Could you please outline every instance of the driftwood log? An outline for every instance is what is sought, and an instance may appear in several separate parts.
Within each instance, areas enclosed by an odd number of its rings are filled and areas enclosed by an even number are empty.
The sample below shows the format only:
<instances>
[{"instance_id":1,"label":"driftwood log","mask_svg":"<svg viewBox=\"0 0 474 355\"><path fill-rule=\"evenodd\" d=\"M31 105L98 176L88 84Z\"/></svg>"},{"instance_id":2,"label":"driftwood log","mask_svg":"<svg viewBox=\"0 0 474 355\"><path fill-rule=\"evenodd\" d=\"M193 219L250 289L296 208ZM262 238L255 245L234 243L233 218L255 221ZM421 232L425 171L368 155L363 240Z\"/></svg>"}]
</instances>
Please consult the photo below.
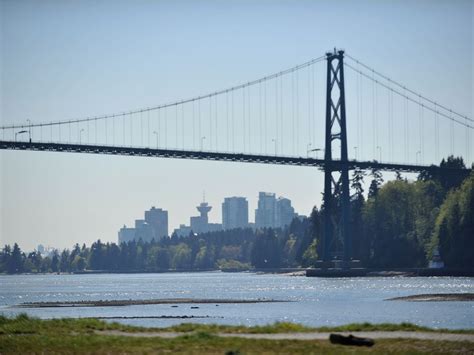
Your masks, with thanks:
<instances>
[{"instance_id":1,"label":"driftwood log","mask_svg":"<svg viewBox=\"0 0 474 355\"><path fill-rule=\"evenodd\" d=\"M353 336L352 334L347 336L339 334L330 334L329 339L332 344L350 345L355 346L366 346L370 347L374 345L374 340L369 338L364 338Z\"/></svg>"}]
</instances>

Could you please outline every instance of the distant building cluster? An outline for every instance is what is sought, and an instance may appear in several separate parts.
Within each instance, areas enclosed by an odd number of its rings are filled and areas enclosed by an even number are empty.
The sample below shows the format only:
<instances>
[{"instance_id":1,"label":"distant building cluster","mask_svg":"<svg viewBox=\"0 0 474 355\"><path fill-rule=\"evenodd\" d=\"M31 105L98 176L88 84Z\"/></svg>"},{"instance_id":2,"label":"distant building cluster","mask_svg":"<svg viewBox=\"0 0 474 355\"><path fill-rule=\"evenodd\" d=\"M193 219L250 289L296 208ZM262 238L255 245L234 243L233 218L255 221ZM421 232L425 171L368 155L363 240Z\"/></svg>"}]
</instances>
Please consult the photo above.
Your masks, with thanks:
<instances>
[{"instance_id":1,"label":"distant building cluster","mask_svg":"<svg viewBox=\"0 0 474 355\"><path fill-rule=\"evenodd\" d=\"M249 213L248 202L245 197L226 197L222 204L222 223L210 223L208 215L212 208L207 202L202 202L196 207L200 215L190 217L190 225L182 224L172 232L175 236L186 237L193 233L198 234L216 231L236 229L239 228L282 228L289 225L295 217L303 217L297 215L288 198L280 197L276 198L275 193L259 192L258 206L255 212L255 223L249 223ZM157 240L168 236L168 211L153 207L149 211L145 211L144 219L136 220L134 228L130 228L124 225L118 232L118 242L122 243L141 239L145 241Z\"/></svg>"},{"instance_id":2,"label":"distant building cluster","mask_svg":"<svg viewBox=\"0 0 474 355\"><path fill-rule=\"evenodd\" d=\"M129 242L129 241L142 239L144 241L150 241L153 239L157 240L168 236L168 211L153 207L144 213L144 219L135 220L135 224L134 228L130 228L124 225L118 232L118 240L119 244Z\"/></svg>"},{"instance_id":3,"label":"distant building cluster","mask_svg":"<svg viewBox=\"0 0 474 355\"><path fill-rule=\"evenodd\" d=\"M283 197L276 198L275 193L259 192L258 207L255 211L255 228L281 228L289 225L296 216L294 208L291 205L291 200Z\"/></svg>"}]
</instances>

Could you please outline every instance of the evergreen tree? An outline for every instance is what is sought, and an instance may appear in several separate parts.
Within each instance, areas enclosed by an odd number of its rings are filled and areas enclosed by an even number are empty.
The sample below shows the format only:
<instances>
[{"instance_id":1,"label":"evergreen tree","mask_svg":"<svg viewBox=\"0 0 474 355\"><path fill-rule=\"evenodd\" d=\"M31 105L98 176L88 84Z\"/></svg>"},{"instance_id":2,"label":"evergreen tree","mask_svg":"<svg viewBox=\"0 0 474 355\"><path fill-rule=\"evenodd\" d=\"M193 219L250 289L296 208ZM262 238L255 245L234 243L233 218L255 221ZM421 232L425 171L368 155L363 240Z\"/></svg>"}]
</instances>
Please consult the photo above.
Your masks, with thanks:
<instances>
[{"instance_id":1,"label":"evergreen tree","mask_svg":"<svg viewBox=\"0 0 474 355\"><path fill-rule=\"evenodd\" d=\"M11 253L11 256L8 261L7 268L7 272L11 274L15 273L19 273L23 272L23 255L19 246L16 242L13 247L13 249Z\"/></svg>"},{"instance_id":2,"label":"evergreen tree","mask_svg":"<svg viewBox=\"0 0 474 355\"><path fill-rule=\"evenodd\" d=\"M53 252L53 256L51 262L51 271L54 272L58 272L59 270L59 264L60 260L59 255L57 250L54 250Z\"/></svg>"}]
</instances>

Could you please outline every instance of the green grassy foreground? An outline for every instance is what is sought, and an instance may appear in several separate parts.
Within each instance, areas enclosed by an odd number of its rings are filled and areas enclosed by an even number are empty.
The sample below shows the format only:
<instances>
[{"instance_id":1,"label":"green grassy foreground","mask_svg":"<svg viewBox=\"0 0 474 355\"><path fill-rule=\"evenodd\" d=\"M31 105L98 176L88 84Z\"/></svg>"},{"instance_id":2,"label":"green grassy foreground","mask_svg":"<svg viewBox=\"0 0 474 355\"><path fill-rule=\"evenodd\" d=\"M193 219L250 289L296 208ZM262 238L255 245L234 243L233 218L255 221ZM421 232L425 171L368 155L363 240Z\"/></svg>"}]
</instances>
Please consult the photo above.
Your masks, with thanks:
<instances>
[{"instance_id":1,"label":"green grassy foreground","mask_svg":"<svg viewBox=\"0 0 474 355\"><path fill-rule=\"evenodd\" d=\"M41 320L22 315L15 318L0 317L0 354L17 353L141 353L159 353L163 352L223 354L228 353L252 354L271 353L301 354L316 353L364 353L368 352L383 353L474 353L474 344L467 342L448 342L400 339L394 340L377 340L374 348L356 348L330 344L329 341L287 340L268 340L219 337L216 333L282 333L320 331L337 331L376 330L393 331L397 330L414 331L439 331L410 324L382 324L378 325L366 324L352 324L344 327L324 328L311 328L289 323L277 323L273 325L256 327L184 324L167 328L144 328L127 326L116 323L109 323L94 319L65 319ZM183 332L182 336L170 339L155 337L147 338L97 334L97 331L118 330L126 332L164 331ZM463 333L474 333L470 330Z\"/></svg>"}]
</instances>

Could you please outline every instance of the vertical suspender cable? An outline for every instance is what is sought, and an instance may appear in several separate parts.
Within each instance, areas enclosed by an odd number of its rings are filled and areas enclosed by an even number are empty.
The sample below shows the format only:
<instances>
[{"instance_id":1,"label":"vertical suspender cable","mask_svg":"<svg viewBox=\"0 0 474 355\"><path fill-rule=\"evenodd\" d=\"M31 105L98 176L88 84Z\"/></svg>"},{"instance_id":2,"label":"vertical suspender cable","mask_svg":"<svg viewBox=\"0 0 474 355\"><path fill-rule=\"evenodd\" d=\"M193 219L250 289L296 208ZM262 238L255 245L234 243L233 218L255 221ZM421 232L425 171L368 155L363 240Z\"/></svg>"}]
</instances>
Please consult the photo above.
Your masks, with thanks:
<instances>
[{"instance_id":1,"label":"vertical suspender cable","mask_svg":"<svg viewBox=\"0 0 474 355\"><path fill-rule=\"evenodd\" d=\"M438 164L439 162L439 119L438 114L437 105L436 102L434 107L435 123L435 160L436 158L435 164Z\"/></svg>"},{"instance_id":2,"label":"vertical suspender cable","mask_svg":"<svg viewBox=\"0 0 474 355\"><path fill-rule=\"evenodd\" d=\"M406 96L406 91L405 89L404 96L405 94L404 107L404 138L405 156L405 163L408 163L408 99Z\"/></svg>"},{"instance_id":3,"label":"vertical suspender cable","mask_svg":"<svg viewBox=\"0 0 474 355\"><path fill-rule=\"evenodd\" d=\"M134 145L133 144L133 124L132 113L130 113L130 146Z\"/></svg>"},{"instance_id":4,"label":"vertical suspender cable","mask_svg":"<svg viewBox=\"0 0 474 355\"><path fill-rule=\"evenodd\" d=\"M168 135L167 126L168 128L168 110L166 106L164 109L165 128L165 138L164 136L165 144L165 149L168 149L167 139Z\"/></svg>"},{"instance_id":5,"label":"vertical suspender cable","mask_svg":"<svg viewBox=\"0 0 474 355\"><path fill-rule=\"evenodd\" d=\"M177 150L179 145L178 138L178 106L176 103L175 108L175 147Z\"/></svg>"},{"instance_id":6,"label":"vertical suspender cable","mask_svg":"<svg viewBox=\"0 0 474 355\"><path fill-rule=\"evenodd\" d=\"M243 117L243 151L245 154L246 150L246 104L245 99L246 101L245 92L245 88L242 89L243 108L242 119Z\"/></svg>"},{"instance_id":7,"label":"vertical suspender cable","mask_svg":"<svg viewBox=\"0 0 474 355\"><path fill-rule=\"evenodd\" d=\"M234 90L232 90L231 95L231 129L232 147L232 152L235 153L235 138L234 119Z\"/></svg>"},{"instance_id":8,"label":"vertical suspender cable","mask_svg":"<svg viewBox=\"0 0 474 355\"><path fill-rule=\"evenodd\" d=\"M215 99L215 108L214 112L215 116L215 148L217 152L219 150L218 145L218 139L219 135L218 128L218 97L216 94Z\"/></svg>"},{"instance_id":9,"label":"vertical suspender cable","mask_svg":"<svg viewBox=\"0 0 474 355\"><path fill-rule=\"evenodd\" d=\"M360 94L360 83L361 79L360 74L356 73L357 77L356 82L356 92L357 112L356 118L357 124L357 137L356 142L357 150L360 150L360 119L361 121L360 114L360 99L361 101ZM354 159L356 160L358 159L356 151L355 154Z\"/></svg>"},{"instance_id":10,"label":"vertical suspender cable","mask_svg":"<svg viewBox=\"0 0 474 355\"><path fill-rule=\"evenodd\" d=\"M295 116L296 122L296 152L298 155L299 135L299 124L300 120L299 113L299 71L296 71L296 112Z\"/></svg>"},{"instance_id":11,"label":"vertical suspender cable","mask_svg":"<svg viewBox=\"0 0 474 355\"><path fill-rule=\"evenodd\" d=\"M201 122L201 101L199 98L198 103L198 131L199 135L198 140L199 140L200 148L202 145L202 139Z\"/></svg>"},{"instance_id":12,"label":"vertical suspender cable","mask_svg":"<svg viewBox=\"0 0 474 355\"><path fill-rule=\"evenodd\" d=\"M195 102L193 99L192 104L192 118L193 124L192 122L193 132L193 149L196 150L195 137Z\"/></svg>"},{"instance_id":13,"label":"vertical suspender cable","mask_svg":"<svg viewBox=\"0 0 474 355\"><path fill-rule=\"evenodd\" d=\"M267 153L267 142L268 144L267 138L268 140L267 133L268 128L267 123L267 83L268 82L264 81L264 150L266 155Z\"/></svg>"},{"instance_id":14,"label":"vertical suspender cable","mask_svg":"<svg viewBox=\"0 0 474 355\"><path fill-rule=\"evenodd\" d=\"M247 97L248 103L247 107L248 111L248 145L249 153L252 153L252 133L251 129L253 125L252 123L251 116L251 88L252 87L248 86L247 91Z\"/></svg>"},{"instance_id":15,"label":"vertical suspender cable","mask_svg":"<svg viewBox=\"0 0 474 355\"><path fill-rule=\"evenodd\" d=\"M227 137L226 142L227 148L227 152L229 152L229 107L228 92L226 92L226 129Z\"/></svg>"},{"instance_id":16,"label":"vertical suspender cable","mask_svg":"<svg viewBox=\"0 0 474 355\"><path fill-rule=\"evenodd\" d=\"M279 105L278 100L279 96L278 87L278 78L277 76L274 80L275 86L275 112L274 116L275 128L275 137L276 141L274 142L275 146L275 151L277 151L277 146L280 139L278 130L279 122L279 109L278 111Z\"/></svg>"},{"instance_id":17,"label":"vertical suspender cable","mask_svg":"<svg viewBox=\"0 0 474 355\"><path fill-rule=\"evenodd\" d=\"M209 125L210 131L209 135L210 147L209 145L211 152L212 150L213 143L212 126L212 96L209 96Z\"/></svg>"},{"instance_id":18,"label":"vertical suspender cable","mask_svg":"<svg viewBox=\"0 0 474 355\"><path fill-rule=\"evenodd\" d=\"M364 104L363 97L364 99L363 92L364 94L363 87L364 79L361 74L359 74L360 78L360 115L361 119L360 126L360 145L358 148L358 159L363 160L364 154L364 120L362 119L363 115Z\"/></svg>"},{"instance_id":19,"label":"vertical suspender cable","mask_svg":"<svg viewBox=\"0 0 474 355\"><path fill-rule=\"evenodd\" d=\"M310 65L307 69L307 87L308 93L307 91L308 105L308 117L307 115L308 121L308 142L310 145L311 141L311 94L311 88L310 83L311 85L310 76L311 72L310 71L311 68Z\"/></svg>"},{"instance_id":20,"label":"vertical suspender cable","mask_svg":"<svg viewBox=\"0 0 474 355\"><path fill-rule=\"evenodd\" d=\"M284 109L283 102L283 76L280 76L280 123L281 127L280 130L281 134L280 145L280 151L283 156L284 154L284 148L283 144L284 138L284 118L283 107Z\"/></svg>"},{"instance_id":21,"label":"vertical suspender cable","mask_svg":"<svg viewBox=\"0 0 474 355\"><path fill-rule=\"evenodd\" d=\"M292 88L292 92L291 96L292 100L291 106L292 114L291 112L292 118L292 139L291 143L292 147L292 154L295 155L295 106L294 81L294 72L292 72L291 77L292 83L291 81Z\"/></svg>"},{"instance_id":22,"label":"vertical suspender cable","mask_svg":"<svg viewBox=\"0 0 474 355\"><path fill-rule=\"evenodd\" d=\"M182 144L182 150L184 150L185 144L185 129L184 122L185 108L185 104L181 105L182 110L181 111L181 122L182 138L181 136Z\"/></svg>"},{"instance_id":23,"label":"vertical suspender cable","mask_svg":"<svg viewBox=\"0 0 474 355\"><path fill-rule=\"evenodd\" d=\"M312 96L311 94L312 100L312 118L313 124L312 135L312 139L311 141L314 146L316 142L315 136L317 127L315 111L316 101L316 93L315 80L316 82L315 75L315 66L314 64L311 66L312 70Z\"/></svg>"},{"instance_id":24,"label":"vertical suspender cable","mask_svg":"<svg viewBox=\"0 0 474 355\"><path fill-rule=\"evenodd\" d=\"M259 128L260 152L258 153L262 154L263 153L262 144L262 139L263 135L262 128L262 93L261 82L259 82Z\"/></svg>"}]
</instances>

